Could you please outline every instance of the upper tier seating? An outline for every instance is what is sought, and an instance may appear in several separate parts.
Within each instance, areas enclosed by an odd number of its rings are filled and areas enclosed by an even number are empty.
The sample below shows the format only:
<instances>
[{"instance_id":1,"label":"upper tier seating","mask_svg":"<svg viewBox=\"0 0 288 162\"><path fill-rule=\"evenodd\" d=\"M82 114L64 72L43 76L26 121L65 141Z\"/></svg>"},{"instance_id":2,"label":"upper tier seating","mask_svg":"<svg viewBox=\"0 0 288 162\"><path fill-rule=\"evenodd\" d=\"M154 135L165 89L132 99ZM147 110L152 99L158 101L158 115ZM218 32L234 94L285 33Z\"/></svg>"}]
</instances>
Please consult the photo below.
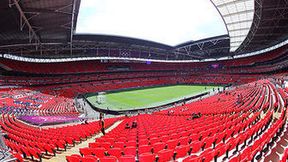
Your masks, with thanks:
<instances>
[{"instance_id":1,"label":"upper tier seating","mask_svg":"<svg viewBox=\"0 0 288 162\"><path fill-rule=\"evenodd\" d=\"M133 71L151 71L164 70L168 71L171 70L175 70L190 71L194 69L197 71L207 72L209 65L214 64L220 64L226 67L222 72L229 71L229 67L235 67L239 66L252 65L258 62L265 62L276 58L284 54L287 47L283 47L266 54L258 55L244 58L213 62L185 63L178 64L176 63L157 63L153 62L152 64L140 63L136 63L128 62L130 63L119 62L115 65L113 62L103 63L99 61L84 61L74 62L52 63L33 63L17 61L6 59L0 60L0 64L14 71L31 73L38 74L62 74L83 73L104 72L108 72L120 70Z\"/></svg>"},{"instance_id":2,"label":"upper tier seating","mask_svg":"<svg viewBox=\"0 0 288 162\"><path fill-rule=\"evenodd\" d=\"M225 74L195 74L194 72L190 72L182 73L181 75L176 72L165 71L161 72L143 72L139 73L139 72L112 73L90 74L74 75L54 76L38 77L24 76L20 77L16 76L3 76L0 80L0 86L29 86L36 85L40 86L53 85L62 85L62 84L66 85L77 84L109 82L116 82L128 80L133 80L137 79L140 80L146 78L153 79L157 79L176 80L180 83L202 83L231 84L235 84L246 83L254 81L258 78L264 77L261 75L247 75Z\"/></svg>"}]
</instances>

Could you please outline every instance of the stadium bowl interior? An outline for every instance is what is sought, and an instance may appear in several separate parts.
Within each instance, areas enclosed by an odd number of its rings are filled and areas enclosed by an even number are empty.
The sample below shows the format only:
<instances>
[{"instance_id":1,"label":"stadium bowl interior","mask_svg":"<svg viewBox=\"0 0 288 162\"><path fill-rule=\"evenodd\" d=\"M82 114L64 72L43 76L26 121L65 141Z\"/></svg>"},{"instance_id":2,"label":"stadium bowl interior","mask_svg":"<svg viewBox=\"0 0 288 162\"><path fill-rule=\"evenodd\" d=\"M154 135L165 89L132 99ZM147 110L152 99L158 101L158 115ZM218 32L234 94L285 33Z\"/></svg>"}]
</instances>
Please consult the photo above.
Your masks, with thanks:
<instances>
[{"instance_id":1,"label":"stadium bowl interior","mask_svg":"<svg viewBox=\"0 0 288 162\"><path fill-rule=\"evenodd\" d=\"M176 161L180 162L233 161L237 162L252 161L261 161L286 162L288 157L288 129L287 125L288 85L288 18L288 0L211 0L227 30L227 34L210 37L173 46L143 39L105 34L78 34L76 30L81 0L40 0L34 1L0 0L0 110L1 116L0 161L19 161L118 162L157 162ZM184 19L192 21L187 14Z\"/></svg>"}]
</instances>

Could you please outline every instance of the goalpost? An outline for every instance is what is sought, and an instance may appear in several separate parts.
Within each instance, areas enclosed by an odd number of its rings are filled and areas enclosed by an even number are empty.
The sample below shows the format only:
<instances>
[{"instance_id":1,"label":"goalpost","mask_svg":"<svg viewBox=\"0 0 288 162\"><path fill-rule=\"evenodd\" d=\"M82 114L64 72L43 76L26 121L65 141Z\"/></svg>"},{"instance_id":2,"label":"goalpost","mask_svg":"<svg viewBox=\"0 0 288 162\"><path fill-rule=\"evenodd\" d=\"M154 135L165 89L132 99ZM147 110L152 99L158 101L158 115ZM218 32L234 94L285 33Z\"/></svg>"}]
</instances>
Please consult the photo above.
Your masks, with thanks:
<instances>
[{"instance_id":1,"label":"goalpost","mask_svg":"<svg viewBox=\"0 0 288 162\"><path fill-rule=\"evenodd\" d=\"M103 92L98 92L96 102L99 104L103 104L104 103L106 98L105 95L107 93Z\"/></svg>"}]
</instances>

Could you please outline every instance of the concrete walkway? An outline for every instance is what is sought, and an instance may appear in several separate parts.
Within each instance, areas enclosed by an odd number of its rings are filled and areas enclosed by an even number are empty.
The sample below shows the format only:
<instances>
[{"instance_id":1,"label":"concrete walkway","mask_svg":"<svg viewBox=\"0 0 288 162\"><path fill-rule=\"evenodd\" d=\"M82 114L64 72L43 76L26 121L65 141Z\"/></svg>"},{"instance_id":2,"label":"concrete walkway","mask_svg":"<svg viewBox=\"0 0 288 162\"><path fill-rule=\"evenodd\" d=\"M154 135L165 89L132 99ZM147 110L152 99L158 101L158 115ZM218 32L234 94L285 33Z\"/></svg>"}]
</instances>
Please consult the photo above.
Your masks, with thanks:
<instances>
[{"instance_id":1,"label":"concrete walkway","mask_svg":"<svg viewBox=\"0 0 288 162\"><path fill-rule=\"evenodd\" d=\"M88 144L94 142L96 138L99 138L104 135L101 132L97 134L90 138L85 141L82 142L71 148L68 148L67 151L63 152L62 151L59 155L57 152L56 156L50 159L48 159L42 158L42 162L65 162L66 160L66 156L68 156L74 154L80 154L79 152L79 148L88 147ZM106 133L117 127L122 121L117 121L111 126L105 130Z\"/></svg>"}]
</instances>

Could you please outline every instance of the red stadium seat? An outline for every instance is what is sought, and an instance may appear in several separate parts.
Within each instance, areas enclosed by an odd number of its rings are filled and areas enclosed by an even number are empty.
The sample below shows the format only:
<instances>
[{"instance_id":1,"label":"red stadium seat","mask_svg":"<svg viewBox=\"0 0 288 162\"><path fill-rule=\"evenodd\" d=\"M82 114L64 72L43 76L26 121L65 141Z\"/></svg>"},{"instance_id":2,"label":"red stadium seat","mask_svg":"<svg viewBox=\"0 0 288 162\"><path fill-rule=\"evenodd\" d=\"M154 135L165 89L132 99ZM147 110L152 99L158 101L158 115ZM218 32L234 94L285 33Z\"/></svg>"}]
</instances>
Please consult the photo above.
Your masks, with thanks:
<instances>
[{"instance_id":1,"label":"red stadium seat","mask_svg":"<svg viewBox=\"0 0 288 162\"><path fill-rule=\"evenodd\" d=\"M214 141L215 141L215 137L208 137L202 140L203 142L203 148L205 149L211 147Z\"/></svg>"},{"instance_id":2,"label":"red stadium seat","mask_svg":"<svg viewBox=\"0 0 288 162\"><path fill-rule=\"evenodd\" d=\"M95 162L99 159L96 157L94 157L90 155L89 157L89 155L81 158L81 162Z\"/></svg>"},{"instance_id":3,"label":"red stadium seat","mask_svg":"<svg viewBox=\"0 0 288 162\"><path fill-rule=\"evenodd\" d=\"M18 153L13 153L13 155L17 160L17 162L24 162L23 157Z\"/></svg>"},{"instance_id":4,"label":"red stadium seat","mask_svg":"<svg viewBox=\"0 0 288 162\"><path fill-rule=\"evenodd\" d=\"M215 153L216 152L212 149L210 148L206 150L200 154L200 158L202 159L202 162L208 162L213 161Z\"/></svg>"},{"instance_id":5,"label":"red stadium seat","mask_svg":"<svg viewBox=\"0 0 288 162\"><path fill-rule=\"evenodd\" d=\"M190 148L189 145L181 145L175 148L176 155L176 159L177 158L183 157L187 155Z\"/></svg>"},{"instance_id":6,"label":"red stadium seat","mask_svg":"<svg viewBox=\"0 0 288 162\"><path fill-rule=\"evenodd\" d=\"M184 159L183 158L183 162L199 162L200 161L200 157L197 156L197 155L193 155L188 157Z\"/></svg>"},{"instance_id":7,"label":"red stadium seat","mask_svg":"<svg viewBox=\"0 0 288 162\"><path fill-rule=\"evenodd\" d=\"M237 156L235 157L234 157L230 159L229 158L229 162L240 162L240 158Z\"/></svg>"},{"instance_id":8,"label":"red stadium seat","mask_svg":"<svg viewBox=\"0 0 288 162\"><path fill-rule=\"evenodd\" d=\"M33 161L35 158L40 160L41 161L42 154L40 150L36 148L30 148L28 149L30 153L30 156L31 154Z\"/></svg>"},{"instance_id":9,"label":"red stadium seat","mask_svg":"<svg viewBox=\"0 0 288 162\"><path fill-rule=\"evenodd\" d=\"M136 147L131 146L129 147L124 148L124 154L127 155L131 155L136 156Z\"/></svg>"},{"instance_id":10,"label":"red stadium seat","mask_svg":"<svg viewBox=\"0 0 288 162\"><path fill-rule=\"evenodd\" d=\"M153 150L153 153L156 153L161 150L165 148L165 143L161 142L156 142L158 143L154 143L152 146Z\"/></svg>"},{"instance_id":11,"label":"red stadium seat","mask_svg":"<svg viewBox=\"0 0 288 162\"><path fill-rule=\"evenodd\" d=\"M140 154L139 157L139 162L154 162L155 160L155 155L151 153L142 153L144 154Z\"/></svg>"},{"instance_id":12,"label":"red stadium seat","mask_svg":"<svg viewBox=\"0 0 288 162\"><path fill-rule=\"evenodd\" d=\"M72 156L66 156L66 158L67 162L81 162L81 155L80 157L71 155Z\"/></svg>"},{"instance_id":13,"label":"red stadium seat","mask_svg":"<svg viewBox=\"0 0 288 162\"><path fill-rule=\"evenodd\" d=\"M131 155L125 155L120 157L119 156L118 161L121 162L135 162L135 156Z\"/></svg>"},{"instance_id":14,"label":"red stadium seat","mask_svg":"<svg viewBox=\"0 0 288 162\"><path fill-rule=\"evenodd\" d=\"M173 150L162 150L157 153L157 154L159 158L159 162L163 162L170 161L172 159L173 155Z\"/></svg>"},{"instance_id":15,"label":"red stadium seat","mask_svg":"<svg viewBox=\"0 0 288 162\"><path fill-rule=\"evenodd\" d=\"M187 145L189 141L189 139L186 135L186 137L181 137L179 140L180 145Z\"/></svg>"},{"instance_id":16,"label":"red stadium seat","mask_svg":"<svg viewBox=\"0 0 288 162\"><path fill-rule=\"evenodd\" d=\"M92 155L92 151L93 153L92 148L80 148L79 151L82 156L91 155Z\"/></svg>"},{"instance_id":17,"label":"red stadium seat","mask_svg":"<svg viewBox=\"0 0 288 162\"><path fill-rule=\"evenodd\" d=\"M169 140L166 142L167 144L168 149L174 149L178 144L178 142L175 138L174 140Z\"/></svg>"},{"instance_id":18,"label":"red stadium seat","mask_svg":"<svg viewBox=\"0 0 288 162\"><path fill-rule=\"evenodd\" d=\"M115 142L114 145L114 147L119 148L124 148L124 142Z\"/></svg>"},{"instance_id":19,"label":"red stadium seat","mask_svg":"<svg viewBox=\"0 0 288 162\"><path fill-rule=\"evenodd\" d=\"M101 158L98 160L101 162L117 162L117 158L113 156L106 156Z\"/></svg>"},{"instance_id":20,"label":"red stadium seat","mask_svg":"<svg viewBox=\"0 0 288 162\"><path fill-rule=\"evenodd\" d=\"M196 153L200 151L202 144L202 142L198 141L200 142L192 142L190 145L190 146L192 149L192 153Z\"/></svg>"},{"instance_id":21,"label":"red stadium seat","mask_svg":"<svg viewBox=\"0 0 288 162\"><path fill-rule=\"evenodd\" d=\"M105 156L106 149L101 147L99 148L91 148L92 154L96 155L97 157L101 158Z\"/></svg>"},{"instance_id":22,"label":"red stadium seat","mask_svg":"<svg viewBox=\"0 0 288 162\"><path fill-rule=\"evenodd\" d=\"M226 152L226 145L222 143L220 144L218 144L215 148L215 156L218 157L219 157L225 154Z\"/></svg>"},{"instance_id":23,"label":"red stadium seat","mask_svg":"<svg viewBox=\"0 0 288 162\"><path fill-rule=\"evenodd\" d=\"M118 148L112 148L108 150L108 154L114 156L118 158L122 155L122 149Z\"/></svg>"},{"instance_id":24,"label":"red stadium seat","mask_svg":"<svg viewBox=\"0 0 288 162\"><path fill-rule=\"evenodd\" d=\"M99 142L92 142L94 143L89 143L89 147L92 148L94 148L101 147L101 143Z\"/></svg>"},{"instance_id":25,"label":"red stadium seat","mask_svg":"<svg viewBox=\"0 0 288 162\"><path fill-rule=\"evenodd\" d=\"M146 153L151 153L152 148L151 145L139 145L138 150L139 154Z\"/></svg>"},{"instance_id":26,"label":"red stadium seat","mask_svg":"<svg viewBox=\"0 0 288 162\"><path fill-rule=\"evenodd\" d=\"M103 146L106 150L110 149L111 143L107 142L102 142L101 145L102 148Z\"/></svg>"}]
</instances>

